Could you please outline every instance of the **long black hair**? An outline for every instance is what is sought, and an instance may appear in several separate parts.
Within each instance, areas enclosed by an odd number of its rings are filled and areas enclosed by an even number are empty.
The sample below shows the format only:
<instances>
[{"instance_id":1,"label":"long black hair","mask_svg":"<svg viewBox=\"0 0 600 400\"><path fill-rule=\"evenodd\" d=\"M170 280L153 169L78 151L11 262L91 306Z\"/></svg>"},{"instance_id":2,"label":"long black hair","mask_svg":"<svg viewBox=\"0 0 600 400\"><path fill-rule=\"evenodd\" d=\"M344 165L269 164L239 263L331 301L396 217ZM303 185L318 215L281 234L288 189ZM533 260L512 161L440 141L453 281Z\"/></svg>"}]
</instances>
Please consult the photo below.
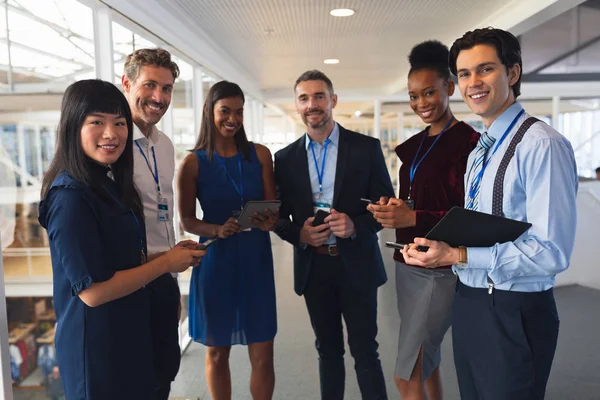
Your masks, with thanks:
<instances>
[{"instance_id":1,"label":"long black hair","mask_svg":"<svg viewBox=\"0 0 600 400\"><path fill-rule=\"evenodd\" d=\"M203 110L200 132L193 151L202 150L206 150L208 159L211 161L215 150L215 145L217 132L217 128L214 121L214 107L217 101L225 98L238 97L245 103L245 97L243 91L237 84L226 81L220 81L212 86L207 94ZM241 152L245 160L250 160L250 145L243 124L236 133L234 139L238 151Z\"/></svg>"},{"instance_id":2,"label":"long black hair","mask_svg":"<svg viewBox=\"0 0 600 400\"><path fill-rule=\"evenodd\" d=\"M60 173L66 172L79 182L89 185L92 189L106 198L105 191L93 176L93 162L83 151L81 137L81 130L85 120L90 114L99 112L124 116L127 123L128 135L124 151L111 168L114 180L120 189L123 203L130 208L139 216L143 216L142 202L134 184L133 175L133 122L130 108L126 99L116 86L111 83L96 79L78 81L72 84L66 89L61 105L61 114L58 128L56 150L53 160L47 172L44 176L42 184L41 199L45 198L52 183Z\"/></svg>"},{"instance_id":3,"label":"long black hair","mask_svg":"<svg viewBox=\"0 0 600 400\"><path fill-rule=\"evenodd\" d=\"M426 69L432 70L438 72L440 76L443 80L450 80L450 72L448 64L449 55L449 51L447 47L439 41L432 40L423 42L413 47L408 57L411 69L410 67L409 75L416 71Z\"/></svg>"}]
</instances>

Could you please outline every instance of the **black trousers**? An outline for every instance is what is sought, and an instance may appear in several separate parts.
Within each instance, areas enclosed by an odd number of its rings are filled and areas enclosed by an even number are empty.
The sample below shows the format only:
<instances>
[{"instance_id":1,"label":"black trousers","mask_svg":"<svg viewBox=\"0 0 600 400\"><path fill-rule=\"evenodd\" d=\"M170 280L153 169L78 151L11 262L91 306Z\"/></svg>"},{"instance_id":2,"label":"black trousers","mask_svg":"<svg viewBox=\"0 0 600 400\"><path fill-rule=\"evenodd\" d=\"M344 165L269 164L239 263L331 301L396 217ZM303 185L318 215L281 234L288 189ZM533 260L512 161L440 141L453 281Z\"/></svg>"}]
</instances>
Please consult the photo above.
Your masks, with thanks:
<instances>
[{"instance_id":1,"label":"black trousers","mask_svg":"<svg viewBox=\"0 0 600 400\"><path fill-rule=\"evenodd\" d=\"M556 306L552 289L542 292L529 293L494 290L489 294L487 289L477 289L466 286L458 281L453 308L453 342L455 363L462 400L544 400L546 386L555 352L558 337L559 323Z\"/></svg>"},{"instance_id":2,"label":"black trousers","mask_svg":"<svg viewBox=\"0 0 600 400\"><path fill-rule=\"evenodd\" d=\"M363 400L387 399L386 388L378 353L377 332L377 288L360 289L349 282L339 257L315 254L304 296L311 322L316 338L316 346L319 356L319 367L321 396L322 400L339 400L344 398L345 378L344 355L345 351L343 335L342 316L346 324L350 351L355 361L355 370Z\"/></svg>"},{"instance_id":3,"label":"black trousers","mask_svg":"<svg viewBox=\"0 0 600 400\"><path fill-rule=\"evenodd\" d=\"M158 385L155 390L154 396L154 400L168 400L169 398L170 391L171 387L171 382L167 382Z\"/></svg>"},{"instance_id":4,"label":"black trousers","mask_svg":"<svg viewBox=\"0 0 600 400\"><path fill-rule=\"evenodd\" d=\"M180 303L180 295L176 280L169 274L164 274L146 286L146 290L150 292L152 307L152 321L153 351L155 362L156 386L161 388L170 387L170 383L174 380L179 370L181 355L178 330L179 322L177 312Z\"/></svg>"}]
</instances>

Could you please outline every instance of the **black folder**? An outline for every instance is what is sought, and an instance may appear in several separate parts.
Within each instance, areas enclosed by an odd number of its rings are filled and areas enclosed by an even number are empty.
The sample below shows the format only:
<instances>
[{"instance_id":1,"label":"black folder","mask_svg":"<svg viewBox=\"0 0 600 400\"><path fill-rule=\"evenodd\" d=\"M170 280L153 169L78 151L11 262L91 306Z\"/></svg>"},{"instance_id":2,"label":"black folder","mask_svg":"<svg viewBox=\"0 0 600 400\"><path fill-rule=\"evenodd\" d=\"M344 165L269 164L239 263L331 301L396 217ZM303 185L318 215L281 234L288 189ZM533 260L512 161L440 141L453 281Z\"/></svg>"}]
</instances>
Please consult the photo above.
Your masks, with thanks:
<instances>
[{"instance_id":1,"label":"black folder","mask_svg":"<svg viewBox=\"0 0 600 400\"><path fill-rule=\"evenodd\" d=\"M502 243L514 241L531 227L531 223L523 222L466 209L459 207L453 207L426 236L427 239L446 242L453 247L463 246L468 247L490 247L498 243Z\"/></svg>"}]
</instances>

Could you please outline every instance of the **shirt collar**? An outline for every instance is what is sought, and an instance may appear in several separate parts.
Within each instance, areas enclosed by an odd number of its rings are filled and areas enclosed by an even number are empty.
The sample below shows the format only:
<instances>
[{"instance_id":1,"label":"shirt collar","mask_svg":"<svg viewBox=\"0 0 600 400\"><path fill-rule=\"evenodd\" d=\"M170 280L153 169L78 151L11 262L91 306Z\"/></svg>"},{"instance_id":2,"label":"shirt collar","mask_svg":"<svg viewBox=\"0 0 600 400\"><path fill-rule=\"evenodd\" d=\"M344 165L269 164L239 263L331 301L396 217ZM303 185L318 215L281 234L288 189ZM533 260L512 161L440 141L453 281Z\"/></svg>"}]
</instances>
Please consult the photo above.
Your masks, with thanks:
<instances>
[{"instance_id":1,"label":"shirt collar","mask_svg":"<svg viewBox=\"0 0 600 400\"><path fill-rule=\"evenodd\" d=\"M152 126L150 133L147 139L153 144L157 143L161 134L161 132L155 127L157 126ZM146 137L141 131L138 126L134 123L133 126L133 139L134 141L142 139L146 139Z\"/></svg>"},{"instance_id":2,"label":"shirt collar","mask_svg":"<svg viewBox=\"0 0 600 400\"><path fill-rule=\"evenodd\" d=\"M509 126L513 120L523 109L522 105L518 102L515 102L500 115L491 125L487 131L489 135L493 137L497 140L499 140Z\"/></svg>"},{"instance_id":3,"label":"shirt collar","mask_svg":"<svg viewBox=\"0 0 600 400\"><path fill-rule=\"evenodd\" d=\"M331 133L328 138L330 141L330 145L333 145L338 146L339 140L339 125L336 123L334 123L334 127L332 132ZM312 140L310 138L307 132L305 135L305 148L308 150L310 144Z\"/></svg>"}]
</instances>

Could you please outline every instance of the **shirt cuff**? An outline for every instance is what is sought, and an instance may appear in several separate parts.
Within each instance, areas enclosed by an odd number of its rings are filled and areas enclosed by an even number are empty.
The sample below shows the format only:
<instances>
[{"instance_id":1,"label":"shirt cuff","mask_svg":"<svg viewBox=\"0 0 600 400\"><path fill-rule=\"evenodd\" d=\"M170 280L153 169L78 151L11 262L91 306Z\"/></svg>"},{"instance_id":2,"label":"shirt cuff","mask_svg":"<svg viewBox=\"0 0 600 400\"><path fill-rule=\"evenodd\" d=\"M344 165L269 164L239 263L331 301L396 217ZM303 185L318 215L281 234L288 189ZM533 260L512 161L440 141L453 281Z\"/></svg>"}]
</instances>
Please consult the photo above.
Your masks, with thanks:
<instances>
[{"instance_id":1,"label":"shirt cuff","mask_svg":"<svg viewBox=\"0 0 600 400\"><path fill-rule=\"evenodd\" d=\"M299 246L302 250L307 250L305 249L309 246L308 245L304 243L300 243Z\"/></svg>"},{"instance_id":2,"label":"shirt cuff","mask_svg":"<svg viewBox=\"0 0 600 400\"><path fill-rule=\"evenodd\" d=\"M486 248L482 247L480 248L468 247L467 251L468 269L476 269L490 271L492 261L491 248Z\"/></svg>"}]
</instances>

